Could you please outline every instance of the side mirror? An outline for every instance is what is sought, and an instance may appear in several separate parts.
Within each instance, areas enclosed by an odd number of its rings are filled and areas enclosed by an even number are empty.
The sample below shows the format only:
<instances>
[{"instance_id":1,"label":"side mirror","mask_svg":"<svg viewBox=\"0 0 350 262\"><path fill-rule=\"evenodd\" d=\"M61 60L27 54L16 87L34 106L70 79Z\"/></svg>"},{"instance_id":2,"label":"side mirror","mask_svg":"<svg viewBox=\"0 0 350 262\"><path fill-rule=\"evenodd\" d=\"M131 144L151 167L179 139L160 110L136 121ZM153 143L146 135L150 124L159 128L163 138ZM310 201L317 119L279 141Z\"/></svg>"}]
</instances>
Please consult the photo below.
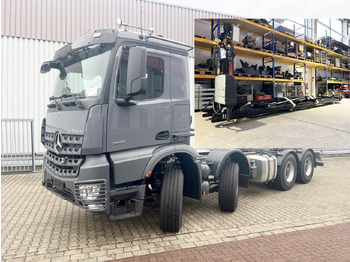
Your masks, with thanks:
<instances>
[{"instance_id":1,"label":"side mirror","mask_svg":"<svg viewBox=\"0 0 350 262\"><path fill-rule=\"evenodd\" d=\"M126 89L126 93L128 96L132 96L145 93L146 89L146 75L147 55L147 51L145 47L131 47L129 51L128 65L127 76Z\"/></svg>"},{"instance_id":2,"label":"side mirror","mask_svg":"<svg viewBox=\"0 0 350 262\"><path fill-rule=\"evenodd\" d=\"M47 61L42 64L40 71L42 73L46 73L50 71L52 69L50 68L58 69L60 72L59 76L61 80L64 80L67 76L66 70L65 69L62 63L63 62L53 61Z\"/></svg>"},{"instance_id":3,"label":"side mirror","mask_svg":"<svg viewBox=\"0 0 350 262\"><path fill-rule=\"evenodd\" d=\"M41 67L40 70L41 73L43 74L49 72L51 69L51 61L46 61L48 62L44 62Z\"/></svg>"}]
</instances>

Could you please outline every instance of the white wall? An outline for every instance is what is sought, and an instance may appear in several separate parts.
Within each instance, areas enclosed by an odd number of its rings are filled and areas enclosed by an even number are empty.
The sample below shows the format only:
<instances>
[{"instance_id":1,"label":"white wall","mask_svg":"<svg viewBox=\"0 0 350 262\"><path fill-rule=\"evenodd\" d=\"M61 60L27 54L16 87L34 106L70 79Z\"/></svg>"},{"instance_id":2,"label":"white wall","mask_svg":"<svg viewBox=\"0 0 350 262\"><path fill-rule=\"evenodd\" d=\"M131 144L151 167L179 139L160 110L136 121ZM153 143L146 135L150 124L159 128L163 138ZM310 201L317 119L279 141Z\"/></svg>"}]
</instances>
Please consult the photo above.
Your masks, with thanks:
<instances>
[{"instance_id":1,"label":"white wall","mask_svg":"<svg viewBox=\"0 0 350 262\"><path fill-rule=\"evenodd\" d=\"M48 101L52 90L55 77L55 73L40 74L40 66L45 61L52 60L55 51L64 45L63 43L8 37L1 37L1 94L1 119L16 118L34 119L34 138L35 152L37 153L46 151L40 142L40 134L41 122L45 115Z\"/></svg>"}]
</instances>

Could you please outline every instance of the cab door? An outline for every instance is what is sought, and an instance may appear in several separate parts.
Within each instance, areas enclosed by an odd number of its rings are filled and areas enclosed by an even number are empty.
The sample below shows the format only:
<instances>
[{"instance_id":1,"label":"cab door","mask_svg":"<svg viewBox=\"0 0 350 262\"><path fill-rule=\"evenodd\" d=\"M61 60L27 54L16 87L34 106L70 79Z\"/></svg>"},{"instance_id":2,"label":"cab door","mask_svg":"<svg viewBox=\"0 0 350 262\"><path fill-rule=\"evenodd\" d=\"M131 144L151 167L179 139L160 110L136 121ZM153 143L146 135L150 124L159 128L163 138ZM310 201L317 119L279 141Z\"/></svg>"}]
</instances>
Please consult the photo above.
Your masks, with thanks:
<instances>
[{"instance_id":1,"label":"cab door","mask_svg":"<svg viewBox=\"0 0 350 262\"><path fill-rule=\"evenodd\" d=\"M119 48L116 57L117 64L115 78L115 86L113 94L110 98L108 117L107 152L113 152L130 149L168 144L171 138L171 114L170 91L170 72L169 53L147 48L146 83L144 93L129 98L131 103L117 104L116 99L120 100L126 98L126 90L129 50L130 49L124 46Z\"/></svg>"}]
</instances>

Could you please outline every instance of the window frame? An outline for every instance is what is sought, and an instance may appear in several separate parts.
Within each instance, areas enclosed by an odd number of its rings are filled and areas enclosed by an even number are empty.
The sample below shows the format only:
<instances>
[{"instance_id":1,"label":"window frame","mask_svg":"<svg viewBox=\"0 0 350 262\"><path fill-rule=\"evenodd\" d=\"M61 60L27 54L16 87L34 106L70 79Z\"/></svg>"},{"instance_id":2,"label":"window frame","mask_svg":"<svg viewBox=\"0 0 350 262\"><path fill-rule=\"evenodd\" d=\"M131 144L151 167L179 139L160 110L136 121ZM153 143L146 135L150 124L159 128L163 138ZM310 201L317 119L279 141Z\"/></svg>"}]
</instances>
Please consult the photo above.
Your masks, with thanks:
<instances>
[{"instance_id":1,"label":"window frame","mask_svg":"<svg viewBox=\"0 0 350 262\"><path fill-rule=\"evenodd\" d=\"M166 69L164 55L161 54L156 51L158 50L147 48L146 46L147 50L147 70L148 68L148 58L152 58L160 60L162 65L161 66L162 69L158 70L162 72L161 76L162 80L161 94L158 96L148 98L140 99L136 97L141 96L139 95L135 95L137 96L130 98L133 100L137 102L149 101L151 100L160 99L162 98L164 94L165 80L165 71ZM124 96L118 94L118 90L119 76L121 68L122 59L124 54L129 52L129 48L124 48L126 47L122 45L120 48L117 53L118 53L117 57L119 57L119 61L117 63L116 74L114 98L117 99L122 99L126 98L126 95ZM147 91L147 83L148 79L146 79L146 93ZM126 69L125 73L127 74L127 62L126 65ZM132 47L132 45L128 45L128 47ZM146 71L147 73L147 77L149 77L148 75L148 71ZM154 84L153 86L153 92L154 90ZM145 94L140 94L143 95L147 95Z\"/></svg>"}]
</instances>

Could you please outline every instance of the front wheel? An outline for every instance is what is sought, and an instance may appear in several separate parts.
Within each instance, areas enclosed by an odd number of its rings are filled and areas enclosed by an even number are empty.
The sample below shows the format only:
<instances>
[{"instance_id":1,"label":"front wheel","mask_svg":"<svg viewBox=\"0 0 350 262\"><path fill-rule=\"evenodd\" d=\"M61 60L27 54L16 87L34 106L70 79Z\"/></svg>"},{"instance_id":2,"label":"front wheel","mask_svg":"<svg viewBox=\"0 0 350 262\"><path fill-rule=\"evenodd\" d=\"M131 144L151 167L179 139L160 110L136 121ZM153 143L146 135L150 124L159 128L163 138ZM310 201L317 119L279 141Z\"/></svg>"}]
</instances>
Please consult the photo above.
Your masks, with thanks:
<instances>
[{"instance_id":1,"label":"front wheel","mask_svg":"<svg viewBox=\"0 0 350 262\"><path fill-rule=\"evenodd\" d=\"M160 199L160 227L163 231L172 232L177 232L180 230L182 223L182 211L183 189L184 179L183 174L181 169L171 167L166 170L164 174L161 188Z\"/></svg>"},{"instance_id":2,"label":"front wheel","mask_svg":"<svg viewBox=\"0 0 350 262\"><path fill-rule=\"evenodd\" d=\"M315 161L313 153L311 151L307 151L302 157L301 159L300 168L300 173L299 171L297 177L296 181L299 183L301 183L305 184L310 182L312 178L314 171L314 165Z\"/></svg>"},{"instance_id":3,"label":"front wheel","mask_svg":"<svg viewBox=\"0 0 350 262\"><path fill-rule=\"evenodd\" d=\"M219 206L221 211L234 212L238 205L238 197L239 175L239 168L238 164L230 161L226 161L223 166L220 173L219 190L218 196L219 198Z\"/></svg>"},{"instance_id":4,"label":"front wheel","mask_svg":"<svg viewBox=\"0 0 350 262\"><path fill-rule=\"evenodd\" d=\"M278 169L277 175L273 183L274 187L285 191L289 190L294 186L297 174L297 164L295 156L293 154L289 153L283 160L280 167Z\"/></svg>"}]
</instances>

